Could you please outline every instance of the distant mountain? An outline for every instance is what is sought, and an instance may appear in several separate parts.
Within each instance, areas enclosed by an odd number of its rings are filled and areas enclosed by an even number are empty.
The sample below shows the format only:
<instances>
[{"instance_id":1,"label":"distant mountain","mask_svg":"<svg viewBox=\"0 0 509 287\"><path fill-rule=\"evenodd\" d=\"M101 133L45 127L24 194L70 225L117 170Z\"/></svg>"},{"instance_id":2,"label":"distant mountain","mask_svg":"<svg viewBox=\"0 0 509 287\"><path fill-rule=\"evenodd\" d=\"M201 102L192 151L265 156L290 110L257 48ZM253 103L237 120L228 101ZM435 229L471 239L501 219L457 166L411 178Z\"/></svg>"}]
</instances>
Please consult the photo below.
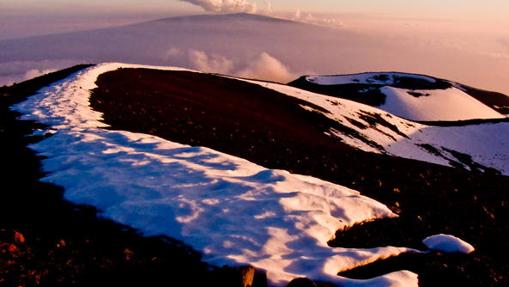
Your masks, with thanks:
<instances>
[{"instance_id":1,"label":"distant mountain","mask_svg":"<svg viewBox=\"0 0 509 287\"><path fill-rule=\"evenodd\" d=\"M286 19L278 18L257 14L243 13L235 13L231 14L226 14L220 15L212 14L202 15L182 16L165 18L146 22L146 24L157 22L192 22L196 23L203 22L208 24L214 21L221 22L237 22L237 24L240 24L248 22L261 22L284 23L305 24L298 22ZM135 24L136 26L140 24Z\"/></svg>"},{"instance_id":2,"label":"distant mountain","mask_svg":"<svg viewBox=\"0 0 509 287\"><path fill-rule=\"evenodd\" d=\"M290 83L293 86L314 92L352 100L373 106L407 119L425 122L439 122L487 119L505 119L509 114L509 97L499 93L480 90L461 84L428 76L404 73L383 72L379 73L366 73L349 75L327 76L304 76Z\"/></svg>"},{"instance_id":3,"label":"distant mountain","mask_svg":"<svg viewBox=\"0 0 509 287\"><path fill-rule=\"evenodd\" d=\"M430 74L491 88L506 91L504 73L507 63L489 58L477 57L444 47L429 47L383 34L370 34L358 32L355 27L332 28L252 14L224 14L175 17L122 26L86 31L56 34L0 41L0 86L8 80L22 80L34 70L60 69L73 64L107 62L113 61L157 65L169 65L202 69L229 74L241 71L255 61L260 54L267 53L282 62L292 74L322 73L348 73L357 71L398 70ZM202 51L207 58L192 58L191 51ZM452 63L445 68L437 63Z\"/></svg>"},{"instance_id":4,"label":"distant mountain","mask_svg":"<svg viewBox=\"0 0 509 287\"><path fill-rule=\"evenodd\" d=\"M18 39L0 41L0 64L10 62L29 61L33 62L42 61L72 60L82 62L120 61L148 64L168 64L182 66L191 66L187 52L191 50L199 50L211 55L226 57L240 64L242 60L247 61L263 52L267 52L285 62L302 58L303 61L294 61L296 66L309 66L313 63L320 65L316 59L303 59L303 53L310 54L318 52L317 43L321 43L321 48L330 47L348 41L354 45L362 41L362 37L343 31L258 15L242 14L227 14L223 15L200 15L168 18L118 27L78 32L56 34ZM303 41L302 35L307 35L307 40ZM308 41L314 45L304 45ZM298 49L290 49L290 47L301 47Z\"/></svg>"}]
</instances>

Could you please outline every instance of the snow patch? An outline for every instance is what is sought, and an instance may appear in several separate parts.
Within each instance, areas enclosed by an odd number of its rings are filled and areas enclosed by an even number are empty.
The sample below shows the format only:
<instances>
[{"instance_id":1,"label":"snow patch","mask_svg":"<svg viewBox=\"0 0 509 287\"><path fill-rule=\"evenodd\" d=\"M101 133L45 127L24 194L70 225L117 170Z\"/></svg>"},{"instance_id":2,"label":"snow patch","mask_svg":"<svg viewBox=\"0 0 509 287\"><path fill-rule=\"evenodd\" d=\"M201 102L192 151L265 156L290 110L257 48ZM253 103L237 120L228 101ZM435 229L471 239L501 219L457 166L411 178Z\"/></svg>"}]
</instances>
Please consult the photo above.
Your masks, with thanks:
<instances>
[{"instance_id":1,"label":"snow patch","mask_svg":"<svg viewBox=\"0 0 509 287\"><path fill-rule=\"evenodd\" d=\"M435 90L418 90L414 91L386 86L381 88L381 92L386 95L385 104L379 107L381 109L404 118L416 121L453 121L477 119L488 119L505 118L505 116L497 112L466 93L454 87L443 90L439 89ZM418 97L412 95L409 93L418 93L423 95Z\"/></svg>"},{"instance_id":2,"label":"snow patch","mask_svg":"<svg viewBox=\"0 0 509 287\"><path fill-rule=\"evenodd\" d=\"M468 254L474 252L475 248L470 244L454 236L450 235L442 234L432 236L428 237L423 240L423 244L424 244L431 250L439 251L447 253L461 253Z\"/></svg>"}]
</instances>

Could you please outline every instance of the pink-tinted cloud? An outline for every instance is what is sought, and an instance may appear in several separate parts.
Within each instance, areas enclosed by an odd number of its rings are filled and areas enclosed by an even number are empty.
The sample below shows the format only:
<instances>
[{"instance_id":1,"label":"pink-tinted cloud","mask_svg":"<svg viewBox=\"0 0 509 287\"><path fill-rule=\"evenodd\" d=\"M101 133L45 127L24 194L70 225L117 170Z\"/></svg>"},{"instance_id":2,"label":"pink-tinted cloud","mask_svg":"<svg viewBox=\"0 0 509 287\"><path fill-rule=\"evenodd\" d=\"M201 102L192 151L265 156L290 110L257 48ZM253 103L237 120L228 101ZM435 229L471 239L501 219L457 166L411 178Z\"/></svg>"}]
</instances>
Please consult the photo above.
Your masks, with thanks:
<instances>
[{"instance_id":1,"label":"pink-tinted cloud","mask_svg":"<svg viewBox=\"0 0 509 287\"><path fill-rule=\"evenodd\" d=\"M231 74L234 68L234 63L232 60L220 55L210 55L202 51L192 49L188 51L188 56L191 66L195 69L205 72L225 74Z\"/></svg>"},{"instance_id":2,"label":"pink-tinted cloud","mask_svg":"<svg viewBox=\"0 0 509 287\"><path fill-rule=\"evenodd\" d=\"M189 66L194 69L204 72L232 75L247 78L280 82L287 82L295 78L295 74L278 59L266 52L263 52L245 63L240 63L222 55L210 54L200 50L190 49L188 53Z\"/></svg>"},{"instance_id":3,"label":"pink-tinted cloud","mask_svg":"<svg viewBox=\"0 0 509 287\"><path fill-rule=\"evenodd\" d=\"M257 9L256 4L251 3L245 0L181 0L181 1L190 3L199 6L205 10L205 11L219 13L255 13Z\"/></svg>"},{"instance_id":4,"label":"pink-tinted cloud","mask_svg":"<svg viewBox=\"0 0 509 287\"><path fill-rule=\"evenodd\" d=\"M279 82L287 82L295 78L295 75L279 60L267 53L263 52L257 57L248 63L246 67L236 73L239 76L249 78L253 78L257 79L274 81Z\"/></svg>"}]
</instances>

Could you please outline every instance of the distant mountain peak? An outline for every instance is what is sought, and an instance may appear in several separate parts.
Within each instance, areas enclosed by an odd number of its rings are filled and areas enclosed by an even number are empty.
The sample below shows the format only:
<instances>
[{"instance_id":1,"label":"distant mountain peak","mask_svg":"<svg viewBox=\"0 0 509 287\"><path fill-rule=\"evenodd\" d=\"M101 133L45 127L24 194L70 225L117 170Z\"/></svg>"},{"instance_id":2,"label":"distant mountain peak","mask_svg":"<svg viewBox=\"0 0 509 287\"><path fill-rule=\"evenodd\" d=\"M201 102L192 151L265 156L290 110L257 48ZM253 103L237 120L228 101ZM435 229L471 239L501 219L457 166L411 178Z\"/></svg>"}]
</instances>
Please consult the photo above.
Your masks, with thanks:
<instances>
[{"instance_id":1,"label":"distant mountain peak","mask_svg":"<svg viewBox=\"0 0 509 287\"><path fill-rule=\"evenodd\" d=\"M231 21L233 20L238 21L254 21L272 23L276 22L285 23L299 23L294 21L280 18L272 17L268 15L264 15L247 13L231 13L227 14L203 14L184 16L180 16L164 18L149 22L155 22L178 21L215 21L213 20L220 21L228 20Z\"/></svg>"}]
</instances>

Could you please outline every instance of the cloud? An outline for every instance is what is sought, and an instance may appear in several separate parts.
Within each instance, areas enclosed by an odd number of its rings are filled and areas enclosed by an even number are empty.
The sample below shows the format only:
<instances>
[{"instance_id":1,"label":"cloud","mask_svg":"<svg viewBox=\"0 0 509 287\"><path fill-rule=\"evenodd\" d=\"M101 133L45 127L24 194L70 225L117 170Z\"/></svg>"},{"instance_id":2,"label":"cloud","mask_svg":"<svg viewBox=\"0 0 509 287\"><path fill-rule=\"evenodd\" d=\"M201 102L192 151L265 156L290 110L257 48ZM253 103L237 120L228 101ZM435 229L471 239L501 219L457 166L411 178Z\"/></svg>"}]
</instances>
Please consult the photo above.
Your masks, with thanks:
<instances>
[{"instance_id":1,"label":"cloud","mask_svg":"<svg viewBox=\"0 0 509 287\"><path fill-rule=\"evenodd\" d=\"M209 54L203 51L194 49L187 50L188 58L188 62L186 66L204 72L231 75L247 78L280 82L287 82L295 78L295 74L290 71L282 62L266 52L261 53L247 62L235 61L232 59L221 55L213 54Z\"/></svg>"},{"instance_id":2,"label":"cloud","mask_svg":"<svg viewBox=\"0 0 509 287\"><path fill-rule=\"evenodd\" d=\"M46 74L56 71L56 69L32 69L25 72L24 77L25 80L28 80Z\"/></svg>"},{"instance_id":3,"label":"cloud","mask_svg":"<svg viewBox=\"0 0 509 287\"><path fill-rule=\"evenodd\" d=\"M265 13L268 14L272 14L273 12L272 6L272 2L269 0L264 0L265 8Z\"/></svg>"},{"instance_id":4,"label":"cloud","mask_svg":"<svg viewBox=\"0 0 509 287\"><path fill-rule=\"evenodd\" d=\"M183 54L182 50L178 48L172 47L166 51L165 57L166 59L181 56Z\"/></svg>"},{"instance_id":5,"label":"cloud","mask_svg":"<svg viewBox=\"0 0 509 287\"><path fill-rule=\"evenodd\" d=\"M61 60L54 60L32 61L12 61L8 62L0 63L0 86L9 85L20 82L51 72L78 64L88 62L88 61L81 60L63 59Z\"/></svg>"},{"instance_id":6,"label":"cloud","mask_svg":"<svg viewBox=\"0 0 509 287\"><path fill-rule=\"evenodd\" d=\"M300 9L297 9L293 18L295 20L299 20L301 17L301 13L302 13Z\"/></svg>"},{"instance_id":7,"label":"cloud","mask_svg":"<svg viewBox=\"0 0 509 287\"><path fill-rule=\"evenodd\" d=\"M209 55L202 51L192 49L188 51L188 56L191 67L198 70L205 72L225 74L231 74L234 68L234 61L223 56L217 55Z\"/></svg>"},{"instance_id":8,"label":"cloud","mask_svg":"<svg viewBox=\"0 0 509 287\"><path fill-rule=\"evenodd\" d=\"M253 60L243 69L237 72L236 75L242 77L259 79L263 80L267 80L279 82L287 82L291 80L295 77L283 63L269 54L264 52L257 57Z\"/></svg>"},{"instance_id":9,"label":"cloud","mask_svg":"<svg viewBox=\"0 0 509 287\"><path fill-rule=\"evenodd\" d=\"M257 9L257 5L245 0L179 0L183 2L187 2L199 6L205 10L205 11L219 13L255 13Z\"/></svg>"},{"instance_id":10,"label":"cloud","mask_svg":"<svg viewBox=\"0 0 509 287\"><path fill-rule=\"evenodd\" d=\"M509 38L505 38L507 39L499 39L498 41L503 47L503 49L504 47L506 51L509 52Z\"/></svg>"},{"instance_id":11,"label":"cloud","mask_svg":"<svg viewBox=\"0 0 509 287\"><path fill-rule=\"evenodd\" d=\"M328 26L334 28L344 28L346 25L332 14L325 14L327 13L322 14L314 15L316 14L307 13L298 8L293 14L287 14L283 17L290 20L304 23L324 26Z\"/></svg>"}]
</instances>

